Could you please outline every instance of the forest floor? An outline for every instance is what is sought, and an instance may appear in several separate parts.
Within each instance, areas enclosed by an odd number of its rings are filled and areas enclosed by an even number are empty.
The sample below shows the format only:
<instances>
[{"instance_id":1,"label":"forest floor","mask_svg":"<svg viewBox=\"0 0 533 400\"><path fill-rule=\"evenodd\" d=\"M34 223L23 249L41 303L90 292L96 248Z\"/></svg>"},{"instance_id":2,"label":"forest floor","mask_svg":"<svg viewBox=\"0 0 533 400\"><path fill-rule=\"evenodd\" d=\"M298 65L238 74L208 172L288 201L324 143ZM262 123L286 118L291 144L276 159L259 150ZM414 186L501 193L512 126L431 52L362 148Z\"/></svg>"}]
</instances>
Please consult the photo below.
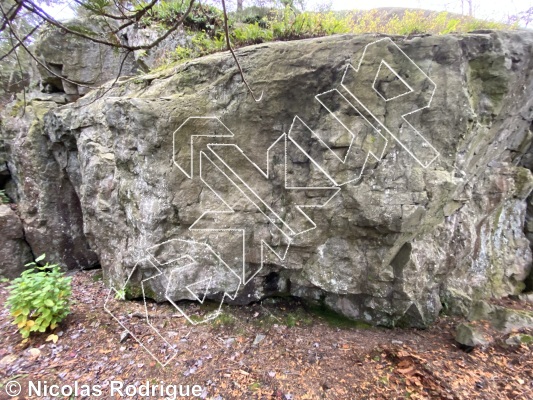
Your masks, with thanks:
<instances>
[{"instance_id":1,"label":"forest floor","mask_svg":"<svg viewBox=\"0 0 533 400\"><path fill-rule=\"evenodd\" d=\"M496 332L490 345L465 352L454 341L455 326L463 320L444 316L430 329L384 329L367 327L328 315L310 311L294 300L280 300L240 307L224 307L222 315L212 322L195 325L189 323L169 304L146 304L151 321L136 317L143 313L145 303L113 300L112 312L133 335L126 336L124 328L103 307L109 291L102 282L100 270L73 274L73 303L70 316L53 332L59 336L57 343L46 341L48 334L36 335L23 343L6 309L0 309L0 399L27 399L30 382L73 386L77 381L81 394L82 385L100 386L103 398L121 398L119 394L111 395L113 381L123 382L124 398L141 398L139 393L126 397L125 385L149 385L163 389L170 385L197 386L196 394L205 399L450 399L533 399L533 347L505 345L506 336ZM8 382L14 380L21 384L22 392L18 397L7 397ZM207 312L205 307L191 303L184 306L188 314L200 316ZM1 284L0 299L8 296L7 284ZM520 307L520 303L506 300L511 306ZM49 395L40 398L63 398ZM157 394L149 398L166 398Z\"/></svg>"}]
</instances>

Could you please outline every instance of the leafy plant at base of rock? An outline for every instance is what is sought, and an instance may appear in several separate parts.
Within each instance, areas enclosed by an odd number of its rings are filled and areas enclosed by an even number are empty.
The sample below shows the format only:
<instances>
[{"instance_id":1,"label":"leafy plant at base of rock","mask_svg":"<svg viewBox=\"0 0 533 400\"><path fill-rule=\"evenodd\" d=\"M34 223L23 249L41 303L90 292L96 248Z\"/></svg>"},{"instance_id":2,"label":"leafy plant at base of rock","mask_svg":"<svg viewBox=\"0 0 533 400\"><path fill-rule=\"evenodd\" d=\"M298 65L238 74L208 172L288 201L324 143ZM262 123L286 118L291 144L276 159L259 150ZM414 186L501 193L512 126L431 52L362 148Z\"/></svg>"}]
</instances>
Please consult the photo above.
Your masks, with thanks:
<instances>
[{"instance_id":1,"label":"leafy plant at base of rock","mask_svg":"<svg viewBox=\"0 0 533 400\"><path fill-rule=\"evenodd\" d=\"M45 253L32 262L25 265L33 267L24 271L21 276L13 280L10 286L10 295L7 302L11 315L15 318L13 324L16 324L23 338L27 338L31 332L45 332L48 328L55 329L58 323L64 319L70 312L69 306L71 293L71 277L65 277L58 264L50 264L46 262L45 266L39 267L36 263L45 259Z\"/></svg>"}]
</instances>

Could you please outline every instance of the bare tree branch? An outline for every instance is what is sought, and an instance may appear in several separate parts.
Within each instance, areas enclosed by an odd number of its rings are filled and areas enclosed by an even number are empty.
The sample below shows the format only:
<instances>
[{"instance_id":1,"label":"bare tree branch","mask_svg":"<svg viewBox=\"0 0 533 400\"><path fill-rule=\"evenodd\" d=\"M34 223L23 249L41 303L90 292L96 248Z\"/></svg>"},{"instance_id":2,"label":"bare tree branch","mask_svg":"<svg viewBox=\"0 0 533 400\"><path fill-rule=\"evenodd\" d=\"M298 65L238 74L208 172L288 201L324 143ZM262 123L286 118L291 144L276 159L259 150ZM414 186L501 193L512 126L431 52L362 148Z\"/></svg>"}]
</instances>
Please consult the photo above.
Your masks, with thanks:
<instances>
[{"instance_id":1,"label":"bare tree branch","mask_svg":"<svg viewBox=\"0 0 533 400\"><path fill-rule=\"evenodd\" d=\"M121 76L122 70L126 60L128 56L131 52L130 50L127 50L124 55L119 67L119 70L116 77L109 87L102 93L96 97L91 101L88 103L84 103L83 105L77 106L79 107L77 108L86 106L91 104L101 98L111 90L117 82Z\"/></svg>"},{"instance_id":2,"label":"bare tree branch","mask_svg":"<svg viewBox=\"0 0 533 400\"><path fill-rule=\"evenodd\" d=\"M80 37L93 41L93 42L117 48L121 48L132 51L141 50L147 50L156 46L164 40L180 26L189 14L193 7L195 0L190 0L189 6L181 18L177 19L173 25L161 36L149 44L145 45L131 46L125 45L118 41L115 43L104 40L70 29L65 25L57 21L30 0L16 0L17 2L21 2L22 6L40 17L52 25L67 32Z\"/></svg>"},{"instance_id":3,"label":"bare tree branch","mask_svg":"<svg viewBox=\"0 0 533 400\"><path fill-rule=\"evenodd\" d=\"M121 25L115 30L111 32L115 34L127 27L139 21L148 11L152 9L159 0L153 0L150 4L143 9L137 13L133 15L133 17L128 20L128 21Z\"/></svg>"},{"instance_id":4,"label":"bare tree branch","mask_svg":"<svg viewBox=\"0 0 533 400\"><path fill-rule=\"evenodd\" d=\"M263 96L263 92L261 92L261 95L257 98L245 78L244 73L234 51L231 45L229 32L228 25L228 20L225 2L225 0L221 0L223 9L224 21L224 28L227 47L231 53L235 61L243 81L248 90L256 102L260 102Z\"/></svg>"},{"instance_id":5,"label":"bare tree branch","mask_svg":"<svg viewBox=\"0 0 533 400\"><path fill-rule=\"evenodd\" d=\"M20 10L21 6L21 5L16 3L5 13L3 13L4 17L4 21L3 21L1 26L0 27L0 33L2 30L3 32L6 27L8 23L8 21L12 21L17 15Z\"/></svg>"},{"instance_id":6,"label":"bare tree branch","mask_svg":"<svg viewBox=\"0 0 533 400\"><path fill-rule=\"evenodd\" d=\"M152 0L151 2L141 9L131 15L127 15L123 13L119 5L115 0L115 4L121 13L123 15L115 15L102 12L98 11L97 14L101 16L107 17L111 19L118 20L129 20L133 19L138 21L144 14L156 5L159 0ZM79 0L74 0L75 3L86 9L90 11L96 12L95 10L87 6L87 4Z\"/></svg>"},{"instance_id":7,"label":"bare tree branch","mask_svg":"<svg viewBox=\"0 0 533 400\"><path fill-rule=\"evenodd\" d=\"M7 19L7 23L13 36L24 50L28 53L28 55L42 67L54 76L55 76L65 81L75 85L80 86L86 87L92 89L96 89L93 87L73 81L58 74L52 70L35 56L18 36L16 32L13 28L11 21ZM4 18L6 18L6 14L0 4L0 10Z\"/></svg>"},{"instance_id":8,"label":"bare tree branch","mask_svg":"<svg viewBox=\"0 0 533 400\"><path fill-rule=\"evenodd\" d=\"M10 50L5 54L1 56L0 57L0 61L4 60L6 58L17 49L20 45L20 43L14 43L12 42L12 46ZM37 29L42 25L43 21L42 21L34 27L27 35L22 38L22 42L25 42L30 36L34 34ZM12 37L11 40L12 41Z\"/></svg>"}]
</instances>

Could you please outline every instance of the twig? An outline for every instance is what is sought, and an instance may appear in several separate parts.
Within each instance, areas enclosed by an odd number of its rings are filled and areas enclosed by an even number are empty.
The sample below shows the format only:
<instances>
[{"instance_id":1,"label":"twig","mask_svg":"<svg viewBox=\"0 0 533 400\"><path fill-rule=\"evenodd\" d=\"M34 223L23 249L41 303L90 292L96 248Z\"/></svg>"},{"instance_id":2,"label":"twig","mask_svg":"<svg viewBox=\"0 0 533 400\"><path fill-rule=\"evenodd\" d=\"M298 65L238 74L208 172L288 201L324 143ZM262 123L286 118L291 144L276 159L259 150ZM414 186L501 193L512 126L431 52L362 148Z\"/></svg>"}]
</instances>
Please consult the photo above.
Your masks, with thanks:
<instances>
[{"instance_id":1,"label":"twig","mask_svg":"<svg viewBox=\"0 0 533 400\"><path fill-rule=\"evenodd\" d=\"M111 84L110 87L105 90L102 94L98 95L91 101L87 103L85 103L77 107L84 107L89 105L92 104L105 95L111 90L112 90L114 86L118 80L121 76L122 70L126 60L131 51L128 50L125 54L120 64L119 69L119 70L115 79Z\"/></svg>"},{"instance_id":2,"label":"twig","mask_svg":"<svg viewBox=\"0 0 533 400\"><path fill-rule=\"evenodd\" d=\"M42 25L43 21L41 21L23 38L22 37L22 42L25 42L30 36L34 34L37 29ZM20 43L16 43L14 46L12 43L12 46L10 50L5 54L1 56L0 57L0 61L1 61L7 57L20 46Z\"/></svg>"},{"instance_id":3,"label":"twig","mask_svg":"<svg viewBox=\"0 0 533 400\"><path fill-rule=\"evenodd\" d=\"M224 21L224 28L227 47L231 53L235 61L243 81L248 90L256 102L260 102L263 96L263 91L257 99L254 94L254 93L245 78L244 73L234 51L231 45L229 32L228 25L228 20L225 2L225 0L221 0L222 5L223 9Z\"/></svg>"},{"instance_id":4,"label":"twig","mask_svg":"<svg viewBox=\"0 0 533 400\"><path fill-rule=\"evenodd\" d=\"M137 312L135 312L127 315L131 318L135 317L136 318L145 318L147 317L152 319L167 318L181 318L184 316L181 314L164 315L156 314L148 314Z\"/></svg>"},{"instance_id":5,"label":"twig","mask_svg":"<svg viewBox=\"0 0 533 400\"><path fill-rule=\"evenodd\" d=\"M5 29L9 22L16 18L16 17L22 6L19 4L15 3L7 12L8 13L3 13L4 17L4 21L2 21L2 25L0 27L0 32L1 32Z\"/></svg>"}]
</instances>

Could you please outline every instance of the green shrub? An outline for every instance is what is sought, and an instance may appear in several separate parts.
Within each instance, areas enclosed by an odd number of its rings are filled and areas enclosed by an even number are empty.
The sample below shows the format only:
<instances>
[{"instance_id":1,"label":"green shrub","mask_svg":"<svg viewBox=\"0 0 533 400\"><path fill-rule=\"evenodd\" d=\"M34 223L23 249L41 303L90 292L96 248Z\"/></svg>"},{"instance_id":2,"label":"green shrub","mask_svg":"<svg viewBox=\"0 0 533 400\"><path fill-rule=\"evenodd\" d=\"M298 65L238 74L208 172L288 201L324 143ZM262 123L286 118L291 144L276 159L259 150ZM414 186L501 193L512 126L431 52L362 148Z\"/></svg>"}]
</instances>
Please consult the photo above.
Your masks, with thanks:
<instances>
[{"instance_id":1,"label":"green shrub","mask_svg":"<svg viewBox=\"0 0 533 400\"><path fill-rule=\"evenodd\" d=\"M20 277L13 280L10 288L10 295L7 302L11 315L15 318L13 324L16 324L23 338L27 338L32 331L45 332L47 328L55 329L58 323L64 319L70 312L69 305L71 293L71 277L65 277L58 265L47 263L41 267L35 263L44 260L45 253L32 262L26 265L31 267L23 272Z\"/></svg>"}]
</instances>

